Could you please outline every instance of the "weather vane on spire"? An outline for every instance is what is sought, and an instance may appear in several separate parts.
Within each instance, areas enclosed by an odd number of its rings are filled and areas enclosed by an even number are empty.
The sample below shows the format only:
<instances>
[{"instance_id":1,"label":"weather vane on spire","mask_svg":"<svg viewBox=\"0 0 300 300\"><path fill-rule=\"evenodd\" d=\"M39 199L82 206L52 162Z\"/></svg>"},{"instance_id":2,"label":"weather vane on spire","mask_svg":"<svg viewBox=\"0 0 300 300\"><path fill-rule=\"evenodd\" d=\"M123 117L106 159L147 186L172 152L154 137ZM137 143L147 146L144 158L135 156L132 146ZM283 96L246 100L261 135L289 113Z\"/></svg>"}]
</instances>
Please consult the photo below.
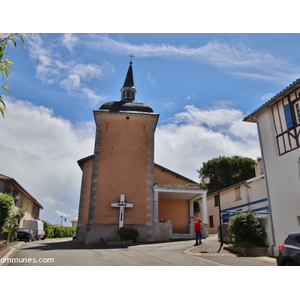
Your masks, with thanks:
<instances>
[{"instance_id":1,"label":"weather vane on spire","mask_svg":"<svg viewBox=\"0 0 300 300\"><path fill-rule=\"evenodd\" d=\"M128 56L131 58L130 64L131 63L132 65L132 58L135 56L132 54Z\"/></svg>"}]
</instances>

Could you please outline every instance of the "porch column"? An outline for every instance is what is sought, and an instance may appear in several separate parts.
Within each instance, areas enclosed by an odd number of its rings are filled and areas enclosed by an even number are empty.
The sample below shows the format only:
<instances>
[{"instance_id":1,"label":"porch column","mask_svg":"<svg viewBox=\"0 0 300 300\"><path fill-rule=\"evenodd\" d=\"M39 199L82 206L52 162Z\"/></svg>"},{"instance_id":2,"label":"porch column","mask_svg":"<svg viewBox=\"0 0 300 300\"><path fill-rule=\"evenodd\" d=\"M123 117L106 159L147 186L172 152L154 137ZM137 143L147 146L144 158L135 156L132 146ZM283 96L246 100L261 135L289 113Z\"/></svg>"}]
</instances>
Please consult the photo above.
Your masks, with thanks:
<instances>
[{"instance_id":1,"label":"porch column","mask_svg":"<svg viewBox=\"0 0 300 300\"><path fill-rule=\"evenodd\" d=\"M194 202L198 200L199 200L199 194L193 198L189 201L189 213L190 221L189 228L189 232L193 237L195 233L194 232Z\"/></svg>"},{"instance_id":2,"label":"porch column","mask_svg":"<svg viewBox=\"0 0 300 300\"><path fill-rule=\"evenodd\" d=\"M194 233L194 199L193 199L189 201L189 211L190 221L189 228L189 232L193 237Z\"/></svg>"},{"instance_id":3,"label":"porch column","mask_svg":"<svg viewBox=\"0 0 300 300\"><path fill-rule=\"evenodd\" d=\"M207 207L207 201L206 192L202 194L202 209L201 207L203 214L203 220L202 220L204 224L208 224Z\"/></svg>"}]
</instances>

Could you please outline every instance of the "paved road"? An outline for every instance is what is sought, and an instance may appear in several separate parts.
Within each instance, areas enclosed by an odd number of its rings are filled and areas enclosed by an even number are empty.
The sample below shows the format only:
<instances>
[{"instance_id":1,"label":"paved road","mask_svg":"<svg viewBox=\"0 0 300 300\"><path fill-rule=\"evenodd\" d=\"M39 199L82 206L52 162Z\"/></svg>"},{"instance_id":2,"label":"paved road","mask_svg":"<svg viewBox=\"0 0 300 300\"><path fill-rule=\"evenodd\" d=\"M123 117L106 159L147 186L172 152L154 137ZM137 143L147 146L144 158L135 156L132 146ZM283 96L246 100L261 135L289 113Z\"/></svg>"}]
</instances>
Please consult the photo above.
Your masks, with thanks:
<instances>
[{"instance_id":1,"label":"paved road","mask_svg":"<svg viewBox=\"0 0 300 300\"><path fill-rule=\"evenodd\" d=\"M193 241L183 241L131 246L127 248L117 248L103 249L98 246L94 247L75 244L69 237L63 239L49 239L24 243L14 256L14 262L9 263L10 266L40 265L44 266L48 265L61 266L276 266L276 261L272 258L252 258L217 256L196 256L189 254L187 250L193 246ZM202 241L205 243L211 242L210 237Z\"/></svg>"}]
</instances>

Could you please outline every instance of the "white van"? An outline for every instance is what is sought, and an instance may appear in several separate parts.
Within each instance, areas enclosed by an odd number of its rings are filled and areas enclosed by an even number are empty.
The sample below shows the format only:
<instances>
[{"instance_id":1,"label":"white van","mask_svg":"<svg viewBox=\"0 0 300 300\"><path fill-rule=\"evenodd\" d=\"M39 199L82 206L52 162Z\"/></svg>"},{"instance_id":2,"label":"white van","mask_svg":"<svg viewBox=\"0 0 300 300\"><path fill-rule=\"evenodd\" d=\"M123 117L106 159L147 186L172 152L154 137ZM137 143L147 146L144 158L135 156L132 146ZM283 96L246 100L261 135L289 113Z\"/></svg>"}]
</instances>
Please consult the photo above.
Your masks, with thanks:
<instances>
[{"instance_id":1,"label":"white van","mask_svg":"<svg viewBox=\"0 0 300 300\"><path fill-rule=\"evenodd\" d=\"M41 239L44 240L45 238L45 233L44 229L43 222L39 220L25 220L24 223L23 228L28 228L33 230L34 235L37 240Z\"/></svg>"}]
</instances>

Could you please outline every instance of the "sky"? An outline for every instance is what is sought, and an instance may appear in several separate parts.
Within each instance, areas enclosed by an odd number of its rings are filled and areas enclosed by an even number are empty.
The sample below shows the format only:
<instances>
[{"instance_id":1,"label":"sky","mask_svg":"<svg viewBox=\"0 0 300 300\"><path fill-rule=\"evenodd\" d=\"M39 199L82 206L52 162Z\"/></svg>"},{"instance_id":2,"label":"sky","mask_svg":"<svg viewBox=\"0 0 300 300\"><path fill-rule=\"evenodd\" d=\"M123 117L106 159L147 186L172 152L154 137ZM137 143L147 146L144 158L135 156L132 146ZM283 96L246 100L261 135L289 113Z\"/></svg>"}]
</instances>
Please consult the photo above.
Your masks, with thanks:
<instances>
[{"instance_id":1,"label":"sky","mask_svg":"<svg viewBox=\"0 0 300 300\"><path fill-rule=\"evenodd\" d=\"M148 104L156 113L160 114L155 136L155 162L189 178L199 182L197 170L208 160L222 155L226 156L239 155L255 159L261 156L256 125L242 121L244 117L255 110L298 78L300 74L300 35L295 33L80 33L33 33L23 35L26 42L26 49L17 37L18 50L11 45L7 49L10 61L14 62L8 83L12 94L1 90L7 109L4 118L0 117L0 173L14 178L44 207L39 217L53 224L61 224L61 215L68 220L62 224L67 225L78 216L81 180L82 173L76 161L92 154L94 149L95 127L93 112L106 102L120 100L122 88L130 61L129 55L133 54L133 72L136 90L136 101Z\"/></svg>"}]
</instances>

